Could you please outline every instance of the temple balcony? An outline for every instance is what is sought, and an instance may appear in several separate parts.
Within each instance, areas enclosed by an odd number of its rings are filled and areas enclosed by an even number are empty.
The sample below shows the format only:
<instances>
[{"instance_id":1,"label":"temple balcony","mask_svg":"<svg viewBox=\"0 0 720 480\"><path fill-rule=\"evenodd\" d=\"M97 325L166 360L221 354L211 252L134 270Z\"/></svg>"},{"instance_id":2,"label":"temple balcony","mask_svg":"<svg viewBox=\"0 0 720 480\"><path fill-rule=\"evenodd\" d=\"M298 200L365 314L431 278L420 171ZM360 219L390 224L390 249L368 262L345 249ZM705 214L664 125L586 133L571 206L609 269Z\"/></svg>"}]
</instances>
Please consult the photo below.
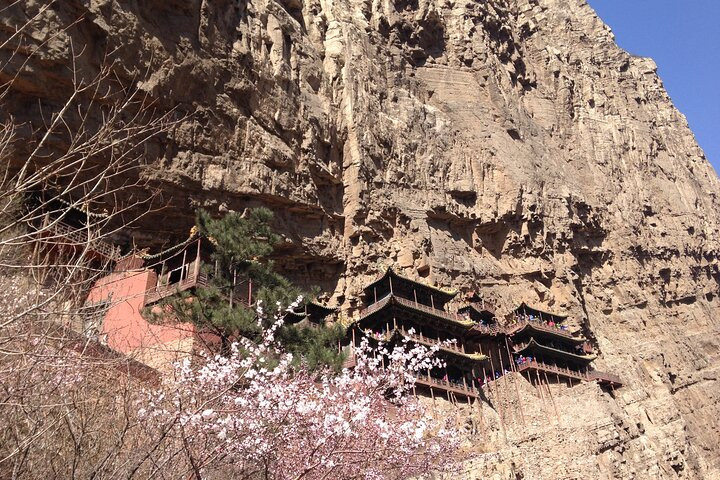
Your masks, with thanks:
<instances>
[{"instance_id":1,"label":"temple balcony","mask_svg":"<svg viewBox=\"0 0 720 480\"><path fill-rule=\"evenodd\" d=\"M439 339L425 336L420 333L413 332L413 333L401 326L397 326L386 332L379 334L373 334L371 331L368 335L376 340L390 342L394 337L399 336L403 337L415 343L428 347L439 347L440 351L460 357L467 361L472 361L479 362L487 360L487 356L478 352L467 352L463 343L443 341Z\"/></svg>"},{"instance_id":2,"label":"temple balcony","mask_svg":"<svg viewBox=\"0 0 720 480\"><path fill-rule=\"evenodd\" d=\"M386 296L361 311L359 321L361 321L391 303L397 304L415 311L430 315L438 319L446 320L456 325L467 328L476 324L462 315L444 311L391 294L387 294Z\"/></svg>"},{"instance_id":3,"label":"temple balcony","mask_svg":"<svg viewBox=\"0 0 720 480\"><path fill-rule=\"evenodd\" d=\"M44 242L66 247L77 250L84 249L112 261L118 260L120 248L98 238L94 238L87 229L75 227L58 220L51 220L45 228L48 236L43 239Z\"/></svg>"},{"instance_id":4,"label":"temple balcony","mask_svg":"<svg viewBox=\"0 0 720 480\"><path fill-rule=\"evenodd\" d=\"M461 382L442 379L428 375L418 374L420 373L414 375L416 385L428 387L432 390L435 389L470 398L478 398L480 394L478 389L473 386L467 384L466 381Z\"/></svg>"},{"instance_id":5,"label":"temple balcony","mask_svg":"<svg viewBox=\"0 0 720 480\"><path fill-rule=\"evenodd\" d=\"M535 360L524 362L516 366L519 373L528 372L542 372L545 374L553 374L558 377L573 380L578 380L590 382L595 381L601 385L605 386L609 386L614 389L622 386L623 384L619 376L599 371L592 370L587 372L575 370L564 367L560 367Z\"/></svg>"},{"instance_id":6,"label":"temple balcony","mask_svg":"<svg viewBox=\"0 0 720 480\"><path fill-rule=\"evenodd\" d=\"M452 380L443 378L439 378L426 374L417 372L413 375L416 385L431 388L470 398L477 398L479 395L479 390L473 386L471 382L464 378L460 380ZM343 364L343 368L351 369L356 367L357 363L357 358L352 348L347 346L342 348L348 355Z\"/></svg>"},{"instance_id":7,"label":"temple balcony","mask_svg":"<svg viewBox=\"0 0 720 480\"><path fill-rule=\"evenodd\" d=\"M493 336L502 335L506 334L506 329L499 325L492 325L475 324L471 328L469 333L482 335L487 336Z\"/></svg>"},{"instance_id":8,"label":"temple balcony","mask_svg":"<svg viewBox=\"0 0 720 480\"><path fill-rule=\"evenodd\" d=\"M169 284L157 286L154 288L147 291L145 295L145 305L149 305L157 302L164 298L168 297L180 292L185 291L199 287L205 287L209 286L209 279L207 274L200 272L192 272L177 282Z\"/></svg>"},{"instance_id":9,"label":"temple balcony","mask_svg":"<svg viewBox=\"0 0 720 480\"><path fill-rule=\"evenodd\" d=\"M376 303L388 294L409 299L413 299L415 303L422 304L432 308L443 309L446 303L450 301L456 296L457 292L446 290L400 275L391 268L389 268L375 280L363 289L367 303Z\"/></svg>"},{"instance_id":10,"label":"temple balcony","mask_svg":"<svg viewBox=\"0 0 720 480\"><path fill-rule=\"evenodd\" d=\"M587 365L597 357L594 355L587 355L583 353L569 351L545 345L538 342L533 338L528 341L523 343L515 344L513 348L515 354L524 353L538 353L542 356L545 356L553 358L560 358L564 360L580 364Z\"/></svg>"}]
</instances>

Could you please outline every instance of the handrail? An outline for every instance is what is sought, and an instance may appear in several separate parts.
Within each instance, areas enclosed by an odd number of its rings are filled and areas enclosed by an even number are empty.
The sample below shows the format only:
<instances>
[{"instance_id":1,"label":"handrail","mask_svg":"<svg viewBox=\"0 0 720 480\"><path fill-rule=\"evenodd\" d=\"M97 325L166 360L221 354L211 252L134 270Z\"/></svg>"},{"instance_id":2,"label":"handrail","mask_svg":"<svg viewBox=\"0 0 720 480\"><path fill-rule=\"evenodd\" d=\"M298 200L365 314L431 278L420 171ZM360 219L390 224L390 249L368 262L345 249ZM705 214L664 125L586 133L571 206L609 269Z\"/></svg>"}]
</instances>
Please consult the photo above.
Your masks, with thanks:
<instances>
[{"instance_id":1,"label":"handrail","mask_svg":"<svg viewBox=\"0 0 720 480\"><path fill-rule=\"evenodd\" d=\"M419 373L415 373L414 376L416 383L432 387L437 386L448 391L454 391L466 395L477 396L479 392L474 386L467 386L461 383L437 378L433 377L428 374L423 375Z\"/></svg>"},{"instance_id":2,"label":"handrail","mask_svg":"<svg viewBox=\"0 0 720 480\"><path fill-rule=\"evenodd\" d=\"M89 246L98 253L114 261L119 255L119 247L110 244L100 239L91 239L88 230L75 228L63 222L58 221L54 221L49 227L52 231L53 235L66 238L75 244L80 245L84 244Z\"/></svg>"},{"instance_id":3,"label":"handrail","mask_svg":"<svg viewBox=\"0 0 720 480\"><path fill-rule=\"evenodd\" d=\"M194 272L178 282L153 288L145 292L145 304L151 304L181 291L184 291L197 286L205 287L209 285L207 274L201 272L195 276Z\"/></svg>"},{"instance_id":4,"label":"handrail","mask_svg":"<svg viewBox=\"0 0 720 480\"><path fill-rule=\"evenodd\" d=\"M476 396L479 394L479 390L471 384L469 386L462 383L433 377L428 374L422 374L418 372L412 373L412 375L416 383L432 387L435 386L439 387L447 391L453 391L465 395ZM343 363L343 368L354 368L357 364L357 359L353 351Z\"/></svg>"},{"instance_id":5,"label":"handrail","mask_svg":"<svg viewBox=\"0 0 720 480\"><path fill-rule=\"evenodd\" d=\"M360 315L360 320L364 319L371 314L385 306L389 302L393 296L390 292L387 295L376 302L361 310Z\"/></svg>"},{"instance_id":6,"label":"handrail","mask_svg":"<svg viewBox=\"0 0 720 480\"><path fill-rule=\"evenodd\" d=\"M566 368L567 367L558 367L534 360L529 360L517 365L517 369L519 372L533 368L545 371L550 373L554 373L565 376L582 380L591 381L588 375L584 373Z\"/></svg>"},{"instance_id":7,"label":"handrail","mask_svg":"<svg viewBox=\"0 0 720 480\"><path fill-rule=\"evenodd\" d=\"M481 361L483 358L487 360L487 356L480 353L470 352L465 352L464 344L460 344L452 342L444 342L438 339L423 336L422 334L412 333L412 334L403 327L398 327L394 329L399 332L404 336L417 342L432 346L436 345L440 346L440 349L463 355L472 358L474 355L476 360Z\"/></svg>"},{"instance_id":8,"label":"handrail","mask_svg":"<svg viewBox=\"0 0 720 480\"><path fill-rule=\"evenodd\" d=\"M454 313L449 313L443 310L438 309L400 297L391 293L364 309L360 313L360 321L383 307L392 300L396 301L398 304L436 316L462 325L468 327L474 324L474 322L465 318L464 316Z\"/></svg>"},{"instance_id":9,"label":"handrail","mask_svg":"<svg viewBox=\"0 0 720 480\"><path fill-rule=\"evenodd\" d=\"M622 385L622 381L619 376L612 374L595 370L585 373L569 369L565 367L558 367L534 360L529 360L517 365L518 372L534 368L540 370L550 373L554 373L568 377L583 380L588 382L597 380L600 383L607 383L611 384Z\"/></svg>"},{"instance_id":10,"label":"handrail","mask_svg":"<svg viewBox=\"0 0 720 480\"><path fill-rule=\"evenodd\" d=\"M572 352L559 348L546 345L539 342L532 337L529 341L522 343L518 343L513 345L513 349L515 353L519 353L526 348L532 343L544 349L550 350L564 354L571 355L574 357L577 357L581 359L591 360L597 357L593 354L588 354L582 353Z\"/></svg>"},{"instance_id":11,"label":"handrail","mask_svg":"<svg viewBox=\"0 0 720 480\"><path fill-rule=\"evenodd\" d=\"M399 304L442 318L467 326L474 325L475 322L467 319L463 316L455 313L450 313L422 304L399 297L393 295L393 297Z\"/></svg>"}]
</instances>

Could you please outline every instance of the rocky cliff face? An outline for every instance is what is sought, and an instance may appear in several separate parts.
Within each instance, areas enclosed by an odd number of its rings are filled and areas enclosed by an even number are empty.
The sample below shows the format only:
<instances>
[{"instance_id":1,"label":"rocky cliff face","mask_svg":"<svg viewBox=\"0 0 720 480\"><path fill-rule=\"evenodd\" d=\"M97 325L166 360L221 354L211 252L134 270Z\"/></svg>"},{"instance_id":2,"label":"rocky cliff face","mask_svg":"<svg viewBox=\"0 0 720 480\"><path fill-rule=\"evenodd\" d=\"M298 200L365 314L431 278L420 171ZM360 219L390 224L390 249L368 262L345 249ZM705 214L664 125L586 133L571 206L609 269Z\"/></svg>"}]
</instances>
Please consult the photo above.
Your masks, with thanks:
<instances>
[{"instance_id":1,"label":"rocky cliff face","mask_svg":"<svg viewBox=\"0 0 720 480\"><path fill-rule=\"evenodd\" d=\"M124 85L150 93L159 107L189 114L167 140L148 145L149 177L171 205L131 233L138 244L158 246L157 238L184 237L199 206L221 211L264 205L276 211L277 226L287 239L277 258L287 273L300 281L321 286L350 312L358 306L361 286L388 264L437 284L482 292L507 312L522 301L571 314L600 351L599 367L620 374L627 384L613 396L594 387L552 387L554 405L525 383L516 394L528 418L521 422L509 386L485 413L473 443L483 452L467 473L487 478L712 478L720 476L719 291L720 182L697 145L683 116L673 107L650 59L634 57L616 47L612 34L583 0L495 0L457 3L441 0L217 0L165 1L73 0L58 3L35 24L31 41L46 42L2 108L20 121L38 127L41 107L49 110L66 96L72 43L80 71L90 74L105 60ZM1 13L10 26L33 14L39 6L29 0ZM77 25L58 34L60 28L79 19ZM496 407L510 401L503 414Z\"/></svg>"}]
</instances>

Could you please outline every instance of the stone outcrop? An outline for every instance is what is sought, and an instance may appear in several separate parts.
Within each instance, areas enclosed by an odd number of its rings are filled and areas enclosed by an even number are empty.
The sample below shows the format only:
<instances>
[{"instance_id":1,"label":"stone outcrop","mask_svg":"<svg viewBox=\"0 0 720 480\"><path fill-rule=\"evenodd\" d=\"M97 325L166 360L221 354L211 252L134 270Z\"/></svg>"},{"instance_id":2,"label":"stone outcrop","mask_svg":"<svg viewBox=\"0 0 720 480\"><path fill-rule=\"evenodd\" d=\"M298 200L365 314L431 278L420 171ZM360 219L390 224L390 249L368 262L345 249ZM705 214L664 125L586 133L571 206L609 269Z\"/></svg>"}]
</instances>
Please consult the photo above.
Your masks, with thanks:
<instances>
[{"instance_id":1,"label":"stone outcrop","mask_svg":"<svg viewBox=\"0 0 720 480\"><path fill-rule=\"evenodd\" d=\"M185 238L197 206L220 212L264 205L273 209L285 242L278 250L278 262L295 280L320 286L352 315L362 286L389 263L427 281L482 292L507 312L522 301L568 313L592 335L601 366L621 374L626 385L612 396L593 385L569 388L553 385L558 421L532 414L539 392L518 380L528 407L525 431L503 436L499 422L485 424L483 450L469 476L486 478L712 478L720 475L719 291L720 182L695 141L683 116L673 107L651 59L635 57L617 47L610 31L583 0L496 0L452 3L439 0L260 0L251 2L228 0L149 1L73 0L58 2L35 23L27 42L43 46L18 78L0 110L28 127L41 127L43 116L67 96L73 44L79 73L92 75L104 61L122 85L149 94L160 111L174 109L186 118L167 137L148 144L146 177L161 190L170 207L147 217L129 233L140 246L160 247L160 239ZM37 2L27 0L1 12L4 36L38 9ZM486 418L500 413L486 404Z\"/></svg>"}]
</instances>

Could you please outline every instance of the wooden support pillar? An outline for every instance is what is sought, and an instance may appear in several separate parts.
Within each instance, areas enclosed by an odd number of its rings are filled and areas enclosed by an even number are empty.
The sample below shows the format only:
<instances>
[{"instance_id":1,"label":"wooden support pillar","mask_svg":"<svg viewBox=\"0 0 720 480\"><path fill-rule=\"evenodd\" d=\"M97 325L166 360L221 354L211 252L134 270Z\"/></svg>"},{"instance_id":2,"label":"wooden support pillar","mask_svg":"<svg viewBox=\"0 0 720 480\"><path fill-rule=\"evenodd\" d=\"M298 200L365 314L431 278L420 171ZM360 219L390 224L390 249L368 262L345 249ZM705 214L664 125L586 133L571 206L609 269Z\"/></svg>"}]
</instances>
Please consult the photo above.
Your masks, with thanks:
<instances>
[{"instance_id":1,"label":"wooden support pillar","mask_svg":"<svg viewBox=\"0 0 720 480\"><path fill-rule=\"evenodd\" d=\"M551 390L548 378L546 372L543 372L547 386L548 390L548 392L555 414L558 421L558 424L560 424L560 417L556 406L554 400Z\"/></svg>"},{"instance_id":2,"label":"wooden support pillar","mask_svg":"<svg viewBox=\"0 0 720 480\"><path fill-rule=\"evenodd\" d=\"M197 242L196 257L194 272L194 276L197 278L198 277L200 272L201 256L201 239L199 238Z\"/></svg>"},{"instance_id":3,"label":"wooden support pillar","mask_svg":"<svg viewBox=\"0 0 720 480\"><path fill-rule=\"evenodd\" d=\"M495 388L495 394L497 406L503 428L505 430L504 422L504 418L499 392L499 382L496 381L495 376L495 372L494 363L492 359L492 354L490 351L489 353L492 372L492 378L493 384Z\"/></svg>"},{"instance_id":4,"label":"wooden support pillar","mask_svg":"<svg viewBox=\"0 0 720 480\"><path fill-rule=\"evenodd\" d=\"M544 394L542 390L538 388L539 379L539 375L536 369L534 372L536 375L534 381L533 379L533 384L535 387L536 391L540 393L541 399L543 401L543 405L545 403ZM532 372L533 371L528 371L531 376Z\"/></svg>"},{"instance_id":5,"label":"wooden support pillar","mask_svg":"<svg viewBox=\"0 0 720 480\"><path fill-rule=\"evenodd\" d=\"M413 288L414 299L417 306L418 302L417 293L415 288Z\"/></svg>"},{"instance_id":6,"label":"wooden support pillar","mask_svg":"<svg viewBox=\"0 0 720 480\"><path fill-rule=\"evenodd\" d=\"M249 278L248 281L248 308L251 304L252 306L252 278ZM307 305L304 307L307 308Z\"/></svg>"},{"instance_id":7,"label":"wooden support pillar","mask_svg":"<svg viewBox=\"0 0 720 480\"><path fill-rule=\"evenodd\" d=\"M432 308L435 309L434 300L434 298L432 294L430 294L431 304Z\"/></svg>"},{"instance_id":8,"label":"wooden support pillar","mask_svg":"<svg viewBox=\"0 0 720 480\"><path fill-rule=\"evenodd\" d=\"M378 302L377 301L377 288L375 287L373 287L374 299L374 303Z\"/></svg>"},{"instance_id":9,"label":"wooden support pillar","mask_svg":"<svg viewBox=\"0 0 720 480\"><path fill-rule=\"evenodd\" d=\"M522 402L517 382L517 378L514 378L513 381L516 393L518 404L518 408L520 413L522 425L525 426L524 413L522 407ZM514 361L514 359L510 351L508 342L505 336L504 341L508 357L510 363L511 371L517 373L517 367Z\"/></svg>"},{"instance_id":10,"label":"wooden support pillar","mask_svg":"<svg viewBox=\"0 0 720 480\"><path fill-rule=\"evenodd\" d=\"M393 295L393 287L392 278L393 277L389 276L389 282L390 294Z\"/></svg>"},{"instance_id":11,"label":"wooden support pillar","mask_svg":"<svg viewBox=\"0 0 720 480\"><path fill-rule=\"evenodd\" d=\"M481 391L483 387L488 384L488 378L484 364L482 367L483 377L483 384L481 388ZM488 388L488 396L490 396L489 393L489 385Z\"/></svg>"},{"instance_id":12,"label":"wooden support pillar","mask_svg":"<svg viewBox=\"0 0 720 480\"><path fill-rule=\"evenodd\" d=\"M161 286L165 272L165 260L163 260L161 264L161 270L157 280L157 287L159 288Z\"/></svg>"},{"instance_id":13,"label":"wooden support pillar","mask_svg":"<svg viewBox=\"0 0 720 480\"><path fill-rule=\"evenodd\" d=\"M186 265L187 249L186 247L183 251L183 255L180 276L180 282L178 283L182 283L184 279L185 281L186 276L185 271L186 273Z\"/></svg>"}]
</instances>

